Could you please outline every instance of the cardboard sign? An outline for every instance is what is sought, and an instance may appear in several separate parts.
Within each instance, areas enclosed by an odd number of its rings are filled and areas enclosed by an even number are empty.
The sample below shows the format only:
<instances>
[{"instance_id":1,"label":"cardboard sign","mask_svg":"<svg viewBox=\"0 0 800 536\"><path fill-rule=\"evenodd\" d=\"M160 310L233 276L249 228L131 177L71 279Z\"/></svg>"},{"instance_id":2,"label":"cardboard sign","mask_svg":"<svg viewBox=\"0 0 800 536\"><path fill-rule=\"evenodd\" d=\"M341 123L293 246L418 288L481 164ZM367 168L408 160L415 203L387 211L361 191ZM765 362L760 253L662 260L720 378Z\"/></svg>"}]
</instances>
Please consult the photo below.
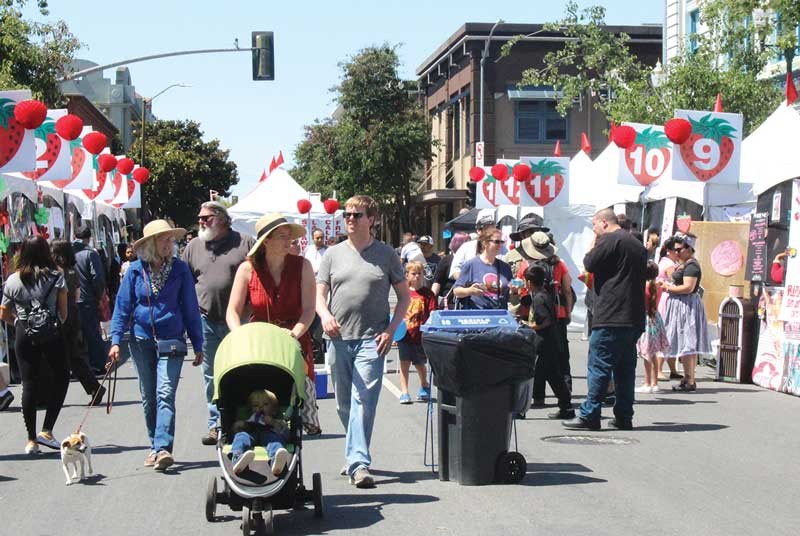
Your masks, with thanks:
<instances>
[{"instance_id":1,"label":"cardboard sign","mask_svg":"<svg viewBox=\"0 0 800 536\"><path fill-rule=\"evenodd\" d=\"M740 174L741 144L743 135L741 114L699 111L676 110L675 116L689 120L692 125L692 135L681 145L673 145L672 164L672 177L676 180L698 181L705 182L712 181L718 184L738 184Z\"/></svg>"},{"instance_id":2,"label":"cardboard sign","mask_svg":"<svg viewBox=\"0 0 800 536\"><path fill-rule=\"evenodd\" d=\"M14 117L14 106L19 102L32 99L30 90L14 90L12 91L0 91L0 173L19 172L30 172L36 170L36 147L33 130L27 130L18 123Z\"/></svg>"},{"instance_id":3,"label":"cardboard sign","mask_svg":"<svg viewBox=\"0 0 800 536\"><path fill-rule=\"evenodd\" d=\"M92 132L92 128L85 126L80 137L68 143L68 150L70 153L70 172L66 178L49 180L49 184L54 187L60 189L77 189L90 188L93 183L95 175L93 165L94 159L92 154L85 150L82 144L83 137Z\"/></svg>"},{"instance_id":4,"label":"cardboard sign","mask_svg":"<svg viewBox=\"0 0 800 536\"><path fill-rule=\"evenodd\" d=\"M530 165L532 174L530 179L521 183L523 187L521 194L521 206L526 207L546 206L557 207L568 206L569 158L549 156L547 157L521 157L521 161Z\"/></svg>"},{"instance_id":5,"label":"cardboard sign","mask_svg":"<svg viewBox=\"0 0 800 536\"><path fill-rule=\"evenodd\" d=\"M68 113L66 109L59 110L48 110L44 123L34 131L36 152L36 162L34 171L25 171L21 174L30 180L50 180L70 178L70 165L71 161L70 142L58 135L55 129L55 122Z\"/></svg>"},{"instance_id":6,"label":"cardboard sign","mask_svg":"<svg viewBox=\"0 0 800 536\"><path fill-rule=\"evenodd\" d=\"M634 144L630 147L625 149L620 148L618 182L622 184L646 187L653 184L663 177L670 177L671 171L673 145L665 135L663 126L637 123L622 123L631 127L637 132Z\"/></svg>"}]
</instances>

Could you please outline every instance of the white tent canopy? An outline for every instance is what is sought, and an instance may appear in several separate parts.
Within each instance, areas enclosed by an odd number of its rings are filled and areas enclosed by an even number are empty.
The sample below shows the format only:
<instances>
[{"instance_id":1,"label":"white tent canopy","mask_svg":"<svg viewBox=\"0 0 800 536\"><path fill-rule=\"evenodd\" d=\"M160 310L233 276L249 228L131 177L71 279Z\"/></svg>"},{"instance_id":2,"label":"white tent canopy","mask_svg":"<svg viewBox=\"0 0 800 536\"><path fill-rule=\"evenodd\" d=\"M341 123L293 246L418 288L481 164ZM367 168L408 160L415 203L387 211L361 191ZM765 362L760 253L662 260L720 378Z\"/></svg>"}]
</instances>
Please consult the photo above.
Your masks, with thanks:
<instances>
[{"instance_id":1,"label":"white tent canopy","mask_svg":"<svg viewBox=\"0 0 800 536\"><path fill-rule=\"evenodd\" d=\"M797 138L800 133L800 114L794 107L782 102L774 112L742 142L741 179L754 183L753 193L759 194L780 183L800 176L800 151L798 147Z\"/></svg>"}]
</instances>

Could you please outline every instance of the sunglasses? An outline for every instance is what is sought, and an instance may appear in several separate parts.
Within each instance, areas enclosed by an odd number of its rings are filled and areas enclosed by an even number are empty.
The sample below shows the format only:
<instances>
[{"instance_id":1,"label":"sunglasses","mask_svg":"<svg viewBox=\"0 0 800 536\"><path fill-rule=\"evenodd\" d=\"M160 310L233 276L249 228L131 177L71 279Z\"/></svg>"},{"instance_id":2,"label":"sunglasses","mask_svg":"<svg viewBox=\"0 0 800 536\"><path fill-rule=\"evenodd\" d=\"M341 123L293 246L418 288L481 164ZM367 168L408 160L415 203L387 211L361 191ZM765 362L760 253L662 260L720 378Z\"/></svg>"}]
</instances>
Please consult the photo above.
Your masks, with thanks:
<instances>
[{"instance_id":1,"label":"sunglasses","mask_svg":"<svg viewBox=\"0 0 800 536\"><path fill-rule=\"evenodd\" d=\"M677 248L673 248L672 252L673 251L675 252L679 252L686 248L680 247Z\"/></svg>"},{"instance_id":2,"label":"sunglasses","mask_svg":"<svg viewBox=\"0 0 800 536\"><path fill-rule=\"evenodd\" d=\"M343 212L343 218L346 219L351 217L355 219L360 219L365 214L362 212Z\"/></svg>"},{"instance_id":3,"label":"sunglasses","mask_svg":"<svg viewBox=\"0 0 800 536\"><path fill-rule=\"evenodd\" d=\"M214 215L199 215L197 220L203 223L207 222L210 219L214 218Z\"/></svg>"},{"instance_id":4,"label":"sunglasses","mask_svg":"<svg viewBox=\"0 0 800 536\"><path fill-rule=\"evenodd\" d=\"M487 242L495 244L504 244L505 242L504 240L500 239L496 240L487 240Z\"/></svg>"}]
</instances>

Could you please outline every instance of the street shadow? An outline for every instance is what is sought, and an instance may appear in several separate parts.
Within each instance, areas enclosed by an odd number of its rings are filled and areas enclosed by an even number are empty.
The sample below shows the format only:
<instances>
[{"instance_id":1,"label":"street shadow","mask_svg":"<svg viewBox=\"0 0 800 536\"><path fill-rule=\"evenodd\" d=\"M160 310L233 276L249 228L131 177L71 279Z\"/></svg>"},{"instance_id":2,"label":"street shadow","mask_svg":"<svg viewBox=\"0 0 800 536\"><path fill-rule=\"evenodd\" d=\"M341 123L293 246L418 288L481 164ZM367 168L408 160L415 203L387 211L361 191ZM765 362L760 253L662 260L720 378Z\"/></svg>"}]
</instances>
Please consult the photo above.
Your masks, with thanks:
<instances>
[{"instance_id":1,"label":"street shadow","mask_svg":"<svg viewBox=\"0 0 800 536\"><path fill-rule=\"evenodd\" d=\"M112 413L114 407L121 406L119 407L134 405L141 405L141 400L124 400L120 401L115 399L112 406ZM76 404L64 404L62 408L88 407L88 404L78 403ZM97 404L95 407L98 411L101 410L105 412L106 403L105 398L102 402Z\"/></svg>"},{"instance_id":2,"label":"street shadow","mask_svg":"<svg viewBox=\"0 0 800 536\"><path fill-rule=\"evenodd\" d=\"M95 474L91 475L80 481L72 485L98 486L106 486L102 481L107 477L99 472Z\"/></svg>"},{"instance_id":3,"label":"street shadow","mask_svg":"<svg viewBox=\"0 0 800 536\"><path fill-rule=\"evenodd\" d=\"M339 433L327 433L323 432L323 433L313 436L309 436L305 435L303 437L303 441L315 440L336 439L344 438L346 435Z\"/></svg>"},{"instance_id":4,"label":"street shadow","mask_svg":"<svg viewBox=\"0 0 800 536\"><path fill-rule=\"evenodd\" d=\"M141 451L145 452L149 450L149 445L124 446L113 444L105 444L101 445L92 445L92 454L116 454L129 451Z\"/></svg>"},{"instance_id":5,"label":"street shadow","mask_svg":"<svg viewBox=\"0 0 800 536\"><path fill-rule=\"evenodd\" d=\"M591 469L581 464L569 463L527 463L527 473L519 485L532 486L559 486L585 484L600 483L604 483L608 480L588 476L580 473L589 473L593 472Z\"/></svg>"},{"instance_id":6,"label":"street shadow","mask_svg":"<svg viewBox=\"0 0 800 536\"><path fill-rule=\"evenodd\" d=\"M730 426L710 423L682 423L660 422L655 422L648 426L642 426L634 425L634 431L678 432L697 432L716 431L728 428Z\"/></svg>"},{"instance_id":7,"label":"street shadow","mask_svg":"<svg viewBox=\"0 0 800 536\"><path fill-rule=\"evenodd\" d=\"M6 482L18 480L16 478L0 475L0 482Z\"/></svg>"},{"instance_id":8,"label":"street shadow","mask_svg":"<svg viewBox=\"0 0 800 536\"><path fill-rule=\"evenodd\" d=\"M219 464L217 460L208 460L204 461L197 461L193 462L191 461L185 462L179 461L165 471L164 474L178 475L184 472L193 470L210 468L215 467L219 467Z\"/></svg>"},{"instance_id":9,"label":"street shadow","mask_svg":"<svg viewBox=\"0 0 800 536\"><path fill-rule=\"evenodd\" d=\"M720 387L714 387L716 382L711 382L707 383L703 382L699 382L704 384L698 387L698 390L693 392L693 395L695 395L725 393L761 393L766 391L765 389L756 387L744 387L740 388Z\"/></svg>"},{"instance_id":10,"label":"street shadow","mask_svg":"<svg viewBox=\"0 0 800 536\"><path fill-rule=\"evenodd\" d=\"M376 477L381 477L375 479L376 485L385 485L394 483L411 484L423 481L432 480L438 478L437 474L432 471L418 471L398 472L382 470L377 470L370 468L370 473Z\"/></svg>"},{"instance_id":11,"label":"street shadow","mask_svg":"<svg viewBox=\"0 0 800 536\"><path fill-rule=\"evenodd\" d=\"M385 520L381 510L386 505L415 505L436 502L440 501L439 497L430 495L398 494L388 494L376 493L364 489L362 493L349 495L325 495L325 517L317 519L313 517L313 508L289 512L276 512L274 518L275 532L284 535L326 534L336 531L350 532L356 529L371 527Z\"/></svg>"},{"instance_id":12,"label":"street shadow","mask_svg":"<svg viewBox=\"0 0 800 536\"><path fill-rule=\"evenodd\" d=\"M21 406L13 406L5 409L2 413L20 413L22 410Z\"/></svg>"},{"instance_id":13,"label":"street shadow","mask_svg":"<svg viewBox=\"0 0 800 536\"><path fill-rule=\"evenodd\" d=\"M29 461L34 462L42 460L56 459L60 460L60 452L54 450L42 451L34 455L28 455L23 452L16 454L0 455L0 462L11 461L20 461L24 462Z\"/></svg>"},{"instance_id":14,"label":"street shadow","mask_svg":"<svg viewBox=\"0 0 800 536\"><path fill-rule=\"evenodd\" d=\"M706 404L717 404L718 402L714 400L690 400L679 398L670 397L661 397L649 399L635 399L635 405L683 405Z\"/></svg>"}]
</instances>

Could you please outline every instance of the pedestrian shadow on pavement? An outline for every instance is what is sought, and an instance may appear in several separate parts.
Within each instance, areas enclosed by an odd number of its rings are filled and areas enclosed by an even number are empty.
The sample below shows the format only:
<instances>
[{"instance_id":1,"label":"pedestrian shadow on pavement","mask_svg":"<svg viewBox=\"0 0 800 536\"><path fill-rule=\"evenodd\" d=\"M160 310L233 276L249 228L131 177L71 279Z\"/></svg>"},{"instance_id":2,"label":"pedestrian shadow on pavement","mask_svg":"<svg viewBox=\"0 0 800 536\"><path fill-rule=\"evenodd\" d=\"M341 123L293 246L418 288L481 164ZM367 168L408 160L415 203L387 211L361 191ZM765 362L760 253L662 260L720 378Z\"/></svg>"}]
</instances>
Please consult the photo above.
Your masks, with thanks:
<instances>
[{"instance_id":1,"label":"pedestrian shadow on pavement","mask_svg":"<svg viewBox=\"0 0 800 536\"><path fill-rule=\"evenodd\" d=\"M6 482L13 481L17 480L17 479L13 477L3 476L5 475L0 475L0 482Z\"/></svg>"},{"instance_id":2,"label":"pedestrian shadow on pavement","mask_svg":"<svg viewBox=\"0 0 800 536\"><path fill-rule=\"evenodd\" d=\"M219 464L217 460L191 461L182 461L178 460L165 474L180 474L184 472L199 469L203 469L215 467L219 467Z\"/></svg>"},{"instance_id":3,"label":"pedestrian shadow on pavement","mask_svg":"<svg viewBox=\"0 0 800 536\"><path fill-rule=\"evenodd\" d=\"M607 480L576 473L589 473L593 472L591 469L581 464L569 463L527 463L527 474L519 484L529 486L556 486L599 483L605 483Z\"/></svg>"},{"instance_id":4,"label":"pedestrian shadow on pavement","mask_svg":"<svg viewBox=\"0 0 800 536\"><path fill-rule=\"evenodd\" d=\"M377 470L370 468L370 472L374 477L381 477L375 479L376 485L384 485L396 483L407 484L411 484L419 482L438 478L437 474L429 470L425 471L418 471L398 472L382 470Z\"/></svg>"},{"instance_id":5,"label":"pedestrian shadow on pavement","mask_svg":"<svg viewBox=\"0 0 800 536\"><path fill-rule=\"evenodd\" d=\"M641 399L636 398L635 403L637 405L683 405L706 404L717 404L718 402L714 400L699 400L701 399L692 400L680 398L675 398L671 396L664 397Z\"/></svg>"},{"instance_id":6,"label":"pedestrian shadow on pavement","mask_svg":"<svg viewBox=\"0 0 800 536\"><path fill-rule=\"evenodd\" d=\"M118 407L134 405L141 405L141 399L137 400L119 400L115 399L112 406L112 412L114 407ZM62 408L68 408L81 407L85 408L89 406L84 403L76 403L72 404L64 404ZM99 402L96 406L97 410L104 409L106 405L106 398L104 397L103 401Z\"/></svg>"},{"instance_id":7,"label":"pedestrian shadow on pavement","mask_svg":"<svg viewBox=\"0 0 800 536\"><path fill-rule=\"evenodd\" d=\"M149 445L124 446L113 444L104 444L100 445L96 445L92 446L92 454L117 454L129 451L146 451L150 449Z\"/></svg>"},{"instance_id":8,"label":"pedestrian shadow on pavement","mask_svg":"<svg viewBox=\"0 0 800 536\"><path fill-rule=\"evenodd\" d=\"M684 423L662 422L655 422L648 426L642 426L634 425L634 431L646 431L669 432L693 432L716 431L728 428L730 427L726 425L709 423Z\"/></svg>"}]
</instances>

